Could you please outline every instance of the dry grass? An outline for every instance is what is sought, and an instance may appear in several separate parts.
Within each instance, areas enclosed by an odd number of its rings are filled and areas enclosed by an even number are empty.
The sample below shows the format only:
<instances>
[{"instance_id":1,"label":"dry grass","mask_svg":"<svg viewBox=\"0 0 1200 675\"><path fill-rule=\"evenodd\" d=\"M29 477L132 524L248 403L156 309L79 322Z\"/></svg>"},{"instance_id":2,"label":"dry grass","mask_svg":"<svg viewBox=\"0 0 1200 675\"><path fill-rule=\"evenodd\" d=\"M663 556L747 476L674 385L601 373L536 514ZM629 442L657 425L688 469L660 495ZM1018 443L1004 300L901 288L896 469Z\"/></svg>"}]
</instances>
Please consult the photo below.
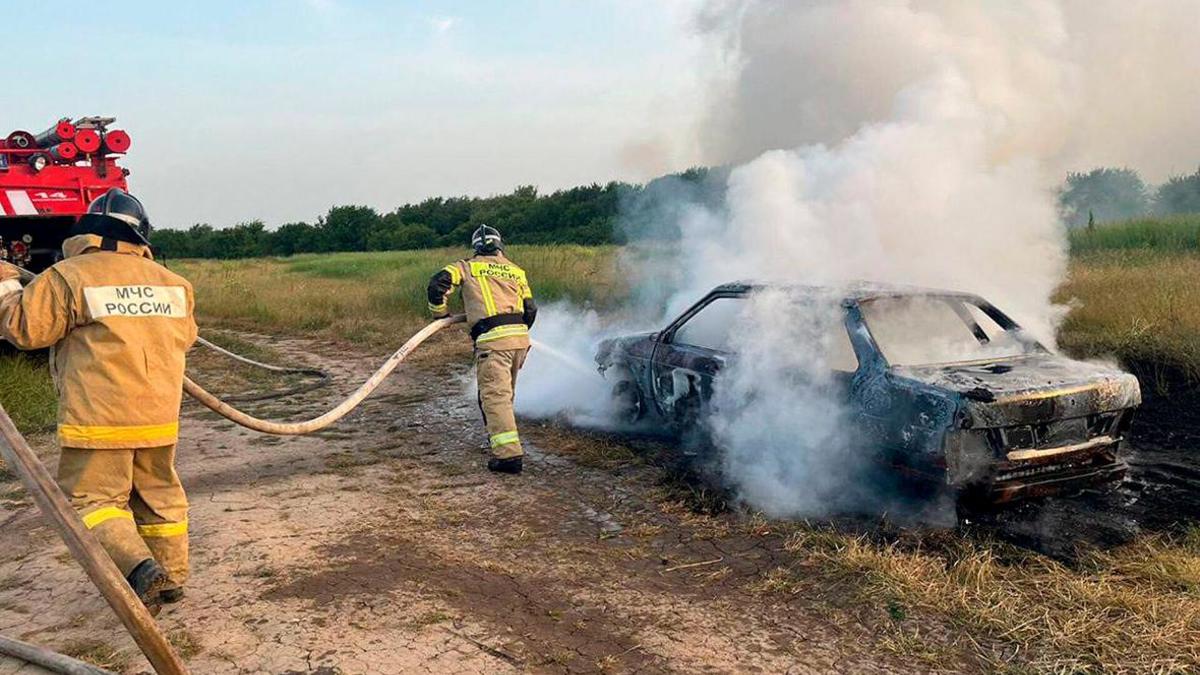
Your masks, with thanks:
<instances>
[{"instance_id":1,"label":"dry grass","mask_svg":"<svg viewBox=\"0 0 1200 675\"><path fill-rule=\"evenodd\" d=\"M1196 672L1200 665L1200 528L1176 539L1156 535L1112 551L1091 553L1075 568L1009 545L967 539L942 533L926 536L910 533L882 542L816 527L797 526L784 545L793 562L766 574L757 589L762 593L815 595L823 601L861 611L880 637L880 648L919 657L965 650L993 670L1049 672Z\"/></svg>"},{"instance_id":2,"label":"dry grass","mask_svg":"<svg viewBox=\"0 0 1200 675\"><path fill-rule=\"evenodd\" d=\"M231 261L192 260L172 261L171 267L191 280L197 289L198 314L205 325L219 324L269 331L315 334L379 345L393 345L428 321L425 290L429 277L443 266L465 255L462 249L294 256L290 258ZM614 247L513 246L509 256L529 272L535 295L542 302L567 298L584 305L611 302L615 289L621 288L615 266Z\"/></svg>"},{"instance_id":3,"label":"dry grass","mask_svg":"<svg viewBox=\"0 0 1200 675\"><path fill-rule=\"evenodd\" d=\"M540 446L553 447L556 454L568 456L580 465L598 469L613 470L640 463L645 457L627 442L608 433L585 431L566 427L556 422L532 422L525 425L523 433Z\"/></svg>"},{"instance_id":4,"label":"dry grass","mask_svg":"<svg viewBox=\"0 0 1200 675\"><path fill-rule=\"evenodd\" d=\"M84 639L70 642L60 650L63 654L107 670L115 672L123 672L129 667L131 659L128 654L122 652L102 641L93 639Z\"/></svg>"},{"instance_id":5,"label":"dry grass","mask_svg":"<svg viewBox=\"0 0 1200 675\"><path fill-rule=\"evenodd\" d=\"M1195 378L1200 378L1200 256L1167 254L1139 251L1117 251L1092 254L1072 262L1068 282L1059 290L1058 299L1073 306L1060 332L1060 345L1071 353L1089 357L1113 356L1125 362L1155 363L1179 368Z\"/></svg>"},{"instance_id":6,"label":"dry grass","mask_svg":"<svg viewBox=\"0 0 1200 675\"><path fill-rule=\"evenodd\" d=\"M201 643L192 632L185 628L180 628L167 633L167 639L176 650L181 659L186 661L203 652L203 647Z\"/></svg>"}]
</instances>

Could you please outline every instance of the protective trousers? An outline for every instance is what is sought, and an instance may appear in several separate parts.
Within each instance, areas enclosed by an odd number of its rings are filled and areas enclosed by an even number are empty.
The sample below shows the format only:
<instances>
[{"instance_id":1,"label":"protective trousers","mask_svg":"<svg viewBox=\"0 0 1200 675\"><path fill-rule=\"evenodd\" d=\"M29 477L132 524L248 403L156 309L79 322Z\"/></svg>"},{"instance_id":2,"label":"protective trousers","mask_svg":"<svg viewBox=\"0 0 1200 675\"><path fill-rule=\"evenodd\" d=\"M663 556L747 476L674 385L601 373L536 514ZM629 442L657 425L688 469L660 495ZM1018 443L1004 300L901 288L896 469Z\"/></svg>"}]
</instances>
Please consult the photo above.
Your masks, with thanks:
<instances>
[{"instance_id":1,"label":"protective trousers","mask_svg":"<svg viewBox=\"0 0 1200 675\"><path fill-rule=\"evenodd\" d=\"M137 449L107 449L99 450L62 448L58 471L59 484L86 526L94 533L119 569L126 577L142 561L152 557L165 569L173 585L183 585L189 576L187 520L188 502L174 466L175 445L162 447Z\"/></svg>"},{"instance_id":2,"label":"protective trousers","mask_svg":"<svg viewBox=\"0 0 1200 675\"><path fill-rule=\"evenodd\" d=\"M528 348L511 350L475 350L475 361L478 384L479 403L489 437L491 452L495 458L504 459L523 456L523 451L517 430L513 406L516 379L528 352Z\"/></svg>"}]
</instances>

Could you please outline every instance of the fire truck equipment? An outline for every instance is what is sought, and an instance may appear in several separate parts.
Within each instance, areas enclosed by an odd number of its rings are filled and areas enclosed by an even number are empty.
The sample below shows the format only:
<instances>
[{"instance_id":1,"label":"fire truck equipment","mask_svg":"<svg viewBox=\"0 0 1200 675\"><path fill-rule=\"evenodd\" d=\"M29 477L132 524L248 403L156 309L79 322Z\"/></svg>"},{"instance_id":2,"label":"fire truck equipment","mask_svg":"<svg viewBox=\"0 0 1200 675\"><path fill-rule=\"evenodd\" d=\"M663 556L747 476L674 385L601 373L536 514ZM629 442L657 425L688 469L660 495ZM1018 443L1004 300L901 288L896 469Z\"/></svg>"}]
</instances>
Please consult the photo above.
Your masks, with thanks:
<instances>
[{"instance_id":1,"label":"fire truck equipment","mask_svg":"<svg viewBox=\"0 0 1200 675\"><path fill-rule=\"evenodd\" d=\"M104 133L102 141L102 149L104 153L122 154L128 152L131 146L131 138L129 134L122 130L114 130Z\"/></svg>"},{"instance_id":2,"label":"fire truck equipment","mask_svg":"<svg viewBox=\"0 0 1200 675\"><path fill-rule=\"evenodd\" d=\"M68 119L64 118L55 125L48 129L36 135L35 140L36 146L45 148L56 145L74 138L76 134L76 127Z\"/></svg>"},{"instance_id":3,"label":"fire truck equipment","mask_svg":"<svg viewBox=\"0 0 1200 675\"><path fill-rule=\"evenodd\" d=\"M73 162L78 156L78 148L73 142L62 142L49 148L49 156L57 162Z\"/></svg>"},{"instance_id":4,"label":"fire truck equipment","mask_svg":"<svg viewBox=\"0 0 1200 675\"><path fill-rule=\"evenodd\" d=\"M86 154L96 153L101 148L101 137L99 132L93 129L81 129L77 131L74 141L79 150Z\"/></svg>"},{"instance_id":5,"label":"fire truck equipment","mask_svg":"<svg viewBox=\"0 0 1200 675\"><path fill-rule=\"evenodd\" d=\"M19 150L27 150L36 147L36 141L34 135L28 132L19 130L11 133L6 140L6 147Z\"/></svg>"},{"instance_id":6,"label":"fire truck equipment","mask_svg":"<svg viewBox=\"0 0 1200 675\"><path fill-rule=\"evenodd\" d=\"M39 173L45 169L49 165L50 159L46 153L37 153L30 156L28 162L31 169L34 173Z\"/></svg>"},{"instance_id":7,"label":"fire truck equipment","mask_svg":"<svg viewBox=\"0 0 1200 675\"><path fill-rule=\"evenodd\" d=\"M34 136L23 131L11 132L0 145L0 258L14 261L19 258L36 273L62 258L61 247L72 226L85 212L92 201L112 188L127 190L127 171L118 164L121 155L114 148L129 147L128 134L108 131L107 127L114 122L113 118L85 117L68 124L74 131L74 140L39 148ZM63 126L65 120L38 136L48 138L52 130L56 136L68 133ZM28 258L15 256L10 246L21 241L27 250ZM109 136L106 143L101 143L101 134ZM76 148L73 156L67 146Z\"/></svg>"}]
</instances>

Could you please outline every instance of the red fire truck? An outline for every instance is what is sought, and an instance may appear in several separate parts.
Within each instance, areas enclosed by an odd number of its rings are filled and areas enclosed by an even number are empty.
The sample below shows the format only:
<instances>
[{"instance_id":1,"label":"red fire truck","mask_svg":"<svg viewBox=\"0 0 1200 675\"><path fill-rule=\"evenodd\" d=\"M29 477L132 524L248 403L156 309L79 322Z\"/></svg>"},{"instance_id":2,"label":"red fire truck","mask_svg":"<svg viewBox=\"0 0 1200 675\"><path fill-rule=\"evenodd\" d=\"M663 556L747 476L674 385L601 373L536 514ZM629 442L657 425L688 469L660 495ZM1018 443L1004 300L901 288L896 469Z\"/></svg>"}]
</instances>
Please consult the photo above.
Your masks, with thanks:
<instances>
[{"instance_id":1,"label":"red fire truck","mask_svg":"<svg viewBox=\"0 0 1200 675\"><path fill-rule=\"evenodd\" d=\"M65 117L43 132L37 134L16 130L0 140L0 258L38 273L61 258L61 246L70 228L85 211L91 201L111 188L127 189L128 170L118 165L118 161L129 149L132 140L127 132L112 128L115 117L84 117L74 120Z\"/></svg>"}]
</instances>

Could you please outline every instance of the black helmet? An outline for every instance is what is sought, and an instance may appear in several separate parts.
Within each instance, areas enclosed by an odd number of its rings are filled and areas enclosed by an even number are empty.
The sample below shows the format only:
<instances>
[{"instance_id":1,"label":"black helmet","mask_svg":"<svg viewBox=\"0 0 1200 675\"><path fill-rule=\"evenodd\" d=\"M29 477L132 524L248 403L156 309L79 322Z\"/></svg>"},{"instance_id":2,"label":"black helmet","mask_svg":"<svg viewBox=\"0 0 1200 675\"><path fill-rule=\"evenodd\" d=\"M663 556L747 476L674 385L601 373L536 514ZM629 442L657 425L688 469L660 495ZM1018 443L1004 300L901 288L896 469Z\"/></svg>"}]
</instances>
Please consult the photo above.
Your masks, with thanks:
<instances>
[{"instance_id":1,"label":"black helmet","mask_svg":"<svg viewBox=\"0 0 1200 675\"><path fill-rule=\"evenodd\" d=\"M121 189L113 188L91 203L86 214L81 217L71 229L69 235L94 234L107 238L134 244L148 245L151 228L150 221L141 202L135 197Z\"/></svg>"},{"instance_id":2,"label":"black helmet","mask_svg":"<svg viewBox=\"0 0 1200 675\"><path fill-rule=\"evenodd\" d=\"M474 232L472 238L472 246L476 254L485 255L495 253L503 248L502 238L498 230L482 223Z\"/></svg>"}]
</instances>

